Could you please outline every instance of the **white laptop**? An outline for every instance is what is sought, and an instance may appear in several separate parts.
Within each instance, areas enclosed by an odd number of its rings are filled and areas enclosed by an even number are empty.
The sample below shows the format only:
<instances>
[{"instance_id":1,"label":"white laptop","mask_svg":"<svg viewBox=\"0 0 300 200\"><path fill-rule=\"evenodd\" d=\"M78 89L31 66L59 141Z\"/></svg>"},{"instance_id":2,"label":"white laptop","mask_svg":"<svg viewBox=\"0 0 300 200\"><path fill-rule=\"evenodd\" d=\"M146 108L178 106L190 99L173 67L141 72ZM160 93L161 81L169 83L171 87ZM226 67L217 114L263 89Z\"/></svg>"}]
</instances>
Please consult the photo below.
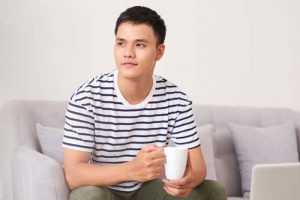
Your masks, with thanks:
<instances>
[{"instance_id":1,"label":"white laptop","mask_svg":"<svg viewBox=\"0 0 300 200\"><path fill-rule=\"evenodd\" d=\"M250 200L300 200L300 163L287 163L285 164L263 164L255 165L252 170L252 177L250 195Z\"/></svg>"}]
</instances>

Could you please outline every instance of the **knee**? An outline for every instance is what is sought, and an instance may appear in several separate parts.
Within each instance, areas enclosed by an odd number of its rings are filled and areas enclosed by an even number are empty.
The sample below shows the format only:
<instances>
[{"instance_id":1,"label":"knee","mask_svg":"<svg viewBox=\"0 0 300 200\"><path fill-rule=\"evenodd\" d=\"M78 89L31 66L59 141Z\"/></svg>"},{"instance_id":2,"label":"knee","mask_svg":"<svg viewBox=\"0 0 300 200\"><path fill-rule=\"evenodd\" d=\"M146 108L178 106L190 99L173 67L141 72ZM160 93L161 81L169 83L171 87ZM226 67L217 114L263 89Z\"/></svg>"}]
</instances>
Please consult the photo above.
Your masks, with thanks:
<instances>
[{"instance_id":1,"label":"knee","mask_svg":"<svg viewBox=\"0 0 300 200\"><path fill-rule=\"evenodd\" d=\"M83 186L73 190L72 191L70 194L69 200L93 200L108 199L108 192L105 188L101 187L93 186Z\"/></svg>"}]
</instances>

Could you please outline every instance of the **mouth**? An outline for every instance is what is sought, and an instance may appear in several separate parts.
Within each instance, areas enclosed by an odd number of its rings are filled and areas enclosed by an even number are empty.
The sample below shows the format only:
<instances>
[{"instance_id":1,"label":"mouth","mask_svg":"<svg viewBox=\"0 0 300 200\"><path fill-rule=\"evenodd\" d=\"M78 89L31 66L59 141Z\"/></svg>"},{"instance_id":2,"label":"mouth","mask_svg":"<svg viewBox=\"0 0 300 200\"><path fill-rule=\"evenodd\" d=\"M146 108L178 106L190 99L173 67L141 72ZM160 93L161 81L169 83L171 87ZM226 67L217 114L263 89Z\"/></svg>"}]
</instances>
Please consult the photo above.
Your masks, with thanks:
<instances>
[{"instance_id":1,"label":"mouth","mask_svg":"<svg viewBox=\"0 0 300 200\"><path fill-rule=\"evenodd\" d=\"M121 65L127 67L125 68L130 68L136 66L137 64L138 63L128 62L125 62L121 63Z\"/></svg>"}]
</instances>

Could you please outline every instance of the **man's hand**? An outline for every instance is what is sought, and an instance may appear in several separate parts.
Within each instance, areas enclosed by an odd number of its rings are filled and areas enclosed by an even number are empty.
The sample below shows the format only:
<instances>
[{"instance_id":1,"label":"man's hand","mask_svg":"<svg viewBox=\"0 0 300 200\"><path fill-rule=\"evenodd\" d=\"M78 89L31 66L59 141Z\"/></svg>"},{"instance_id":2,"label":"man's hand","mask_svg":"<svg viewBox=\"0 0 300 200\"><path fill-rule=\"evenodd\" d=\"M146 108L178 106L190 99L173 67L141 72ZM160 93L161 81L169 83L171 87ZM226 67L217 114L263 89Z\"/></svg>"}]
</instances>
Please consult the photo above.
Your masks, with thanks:
<instances>
[{"instance_id":1,"label":"man's hand","mask_svg":"<svg viewBox=\"0 0 300 200\"><path fill-rule=\"evenodd\" d=\"M184 177L180 179L176 180L171 180L163 179L164 184L164 190L169 194L176 197L184 197L189 195L192 189L196 186L197 186L197 181L195 177L196 177L189 163L188 161Z\"/></svg>"},{"instance_id":2,"label":"man's hand","mask_svg":"<svg viewBox=\"0 0 300 200\"><path fill-rule=\"evenodd\" d=\"M161 177L161 176L164 172L164 166L165 158L164 154L163 149L157 146L152 144L142 149L141 150L136 157L132 162L133 169L132 167L133 178L135 181L144 182L159 178Z\"/></svg>"}]
</instances>

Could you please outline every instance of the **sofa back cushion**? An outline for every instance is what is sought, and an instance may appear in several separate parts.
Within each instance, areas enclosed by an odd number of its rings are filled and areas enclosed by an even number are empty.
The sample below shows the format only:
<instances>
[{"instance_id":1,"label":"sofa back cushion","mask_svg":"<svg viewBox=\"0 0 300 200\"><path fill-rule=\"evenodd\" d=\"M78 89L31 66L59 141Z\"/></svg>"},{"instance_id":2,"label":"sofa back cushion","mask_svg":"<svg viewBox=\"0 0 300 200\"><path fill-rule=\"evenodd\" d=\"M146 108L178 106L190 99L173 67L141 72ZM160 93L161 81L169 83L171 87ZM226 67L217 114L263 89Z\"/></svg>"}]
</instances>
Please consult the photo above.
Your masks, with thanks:
<instances>
[{"instance_id":1,"label":"sofa back cushion","mask_svg":"<svg viewBox=\"0 0 300 200\"><path fill-rule=\"evenodd\" d=\"M233 140L237 155L242 183L243 194L250 192L252 173L252 169L254 165L259 164L287 163L292 163L299 162L298 157L296 136L294 126L291 122L287 122L276 126L264 127L257 127L247 126L236 124L230 123L229 126L232 132Z\"/></svg>"},{"instance_id":2,"label":"sofa back cushion","mask_svg":"<svg viewBox=\"0 0 300 200\"><path fill-rule=\"evenodd\" d=\"M277 125L290 120L296 128L297 138L298 152L300 152L300 113L292 110L279 108L262 108L240 107L218 106L209 106L194 104L193 111L197 126L210 123L215 125L216 131L213 138L215 159L215 167L218 181L226 188L228 196L242 196L241 181L237 157L233 141L231 132L228 125L229 123L233 123L250 126L265 127Z\"/></svg>"}]
</instances>

